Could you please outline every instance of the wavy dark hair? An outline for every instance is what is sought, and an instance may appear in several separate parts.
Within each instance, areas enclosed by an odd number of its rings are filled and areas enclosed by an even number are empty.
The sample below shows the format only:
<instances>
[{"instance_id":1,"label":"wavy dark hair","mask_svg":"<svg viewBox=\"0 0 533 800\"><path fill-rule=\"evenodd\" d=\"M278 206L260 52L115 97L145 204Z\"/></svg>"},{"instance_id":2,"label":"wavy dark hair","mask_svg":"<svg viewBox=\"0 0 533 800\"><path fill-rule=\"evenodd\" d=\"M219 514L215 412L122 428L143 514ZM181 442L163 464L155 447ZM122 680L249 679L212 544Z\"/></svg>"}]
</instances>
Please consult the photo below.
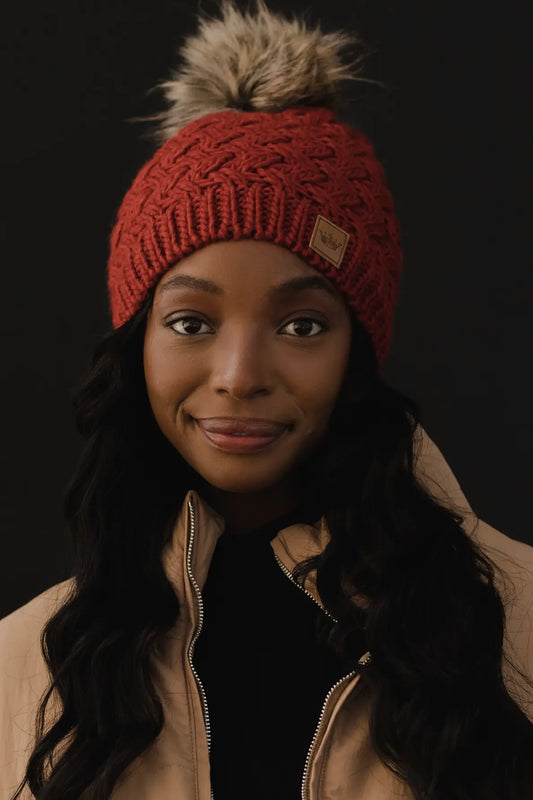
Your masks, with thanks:
<instances>
[{"instance_id":1,"label":"wavy dark hair","mask_svg":"<svg viewBox=\"0 0 533 800\"><path fill-rule=\"evenodd\" d=\"M385 383L378 371L372 342L352 310L352 343L347 373L318 456L304 466L315 483L332 538L322 554L298 565L293 575L301 582L314 567L320 596L338 621L327 644L345 655L363 630L373 659L360 670L371 697L370 737L380 759L408 784L417 800L516 800L532 795L533 726L507 690L502 677L502 654L505 619L503 603L494 581L496 568L461 527L462 515L434 499L414 476L413 444L421 413L416 402ZM87 376L73 399L76 424L86 443L66 493L64 511L73 544L73 591L44 628L41 645L52 679L38 711L36 743L15 800L27 785L38 800L75 800L82 797L107 800L127 766L151 744L162 729L165 715L151 676L150 658L159 637L171 628L180 612L178 600L164 573L160 554L172 533L174 519L188 489L202 490L200 480L158 429L149 404L143 372L142 345L153 289L137 314L120 328L105 335L97 344ZM46 709L55 690L61 699L61 715L47 724ZM352 603L355 593L367 599L363 607Z\"/></svg>"}]
</instances>

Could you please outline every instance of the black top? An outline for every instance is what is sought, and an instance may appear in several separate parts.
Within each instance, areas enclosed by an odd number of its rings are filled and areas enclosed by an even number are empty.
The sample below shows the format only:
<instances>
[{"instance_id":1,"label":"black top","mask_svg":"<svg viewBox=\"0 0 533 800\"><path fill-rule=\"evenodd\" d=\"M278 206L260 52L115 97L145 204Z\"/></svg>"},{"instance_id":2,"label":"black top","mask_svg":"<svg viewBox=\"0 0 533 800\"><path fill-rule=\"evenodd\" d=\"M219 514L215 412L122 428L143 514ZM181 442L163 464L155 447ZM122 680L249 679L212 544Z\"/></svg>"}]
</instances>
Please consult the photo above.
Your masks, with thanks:
<instances>
[{"instance_id":1,"label":"black top","mask_svg":"<svg viewBox=\"0 0 533 800\"><path fill-rule=\"evenodd\" d=\"M193 661L205 690L211 728L211 780L215 800L267 800L299 800L306 758L326 695L331 687L355 667L353 659L341 658L317 642L316 615L326 616L319 606L285 575L276 561L270 542L282 528L298 522L315 522L321 515L309 507L294 510L265 526L243 534L223 533L217 544L203 591L204 619L202 630L196 644ZM362 641L361 656L366 649Z\"/></svg>"}]
</instances>

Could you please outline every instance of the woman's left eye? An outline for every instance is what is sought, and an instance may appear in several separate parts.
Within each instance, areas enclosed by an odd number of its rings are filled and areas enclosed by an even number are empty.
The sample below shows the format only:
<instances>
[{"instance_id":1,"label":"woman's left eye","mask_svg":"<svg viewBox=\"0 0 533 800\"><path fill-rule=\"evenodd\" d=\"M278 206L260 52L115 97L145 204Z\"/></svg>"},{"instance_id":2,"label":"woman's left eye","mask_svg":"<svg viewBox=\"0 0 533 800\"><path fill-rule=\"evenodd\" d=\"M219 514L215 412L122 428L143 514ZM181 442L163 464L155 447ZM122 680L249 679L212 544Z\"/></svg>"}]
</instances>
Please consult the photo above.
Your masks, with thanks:
<instances>
[{"instance_id":1,"label":"woman's left eye","mask_svg":"<svg viewBox=\"0 0 533 800\"><path fill-rule=\"evenodd\" d=\"M289 334L300 338L310 338L317 335L317 334L326 329L325 323L319 322L315 319L302 317L292 320L282 328L288 328L292 326L293 332ZM315 329L313 332L313 325Z\"/></svg>"}]
</instances>

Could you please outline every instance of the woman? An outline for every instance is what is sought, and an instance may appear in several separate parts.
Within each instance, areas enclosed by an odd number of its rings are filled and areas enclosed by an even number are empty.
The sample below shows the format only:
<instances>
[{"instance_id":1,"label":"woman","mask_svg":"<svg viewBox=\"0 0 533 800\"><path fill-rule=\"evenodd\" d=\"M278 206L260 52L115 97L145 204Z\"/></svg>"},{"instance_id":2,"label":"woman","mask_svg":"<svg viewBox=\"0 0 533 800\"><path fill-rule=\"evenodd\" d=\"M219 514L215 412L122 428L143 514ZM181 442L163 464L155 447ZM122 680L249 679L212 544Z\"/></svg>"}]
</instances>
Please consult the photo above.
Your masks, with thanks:
<instances>
[{"instance_id":1,"label":"woman","mask_svg":"<svg viewBox=\"0 0 533 800\"><path fill-rule=\"evenodd\" d=\"M286 21L259 4L255 16L224 5L221 20L201 20L199 34L186 40L181 71L164 85L171 106L158 117L160 148L139 173L121 204L112 236L107 280L114 330L101 340L75 404L76 422L87 443L64 504L75 552L73 575L0 622L0 790L3 798L147 800L261 797L349 800L527 798L533 789L531 598L533 593L533 548L512 540L476 518L440 452L423 431L418 404L386 385L379 374L390 340L401 269L398 228L382 169L366 137L335 118L339 82L355 77L339 56L351 37L308 30L300 20Z\"/></svg>"}]
</instances>

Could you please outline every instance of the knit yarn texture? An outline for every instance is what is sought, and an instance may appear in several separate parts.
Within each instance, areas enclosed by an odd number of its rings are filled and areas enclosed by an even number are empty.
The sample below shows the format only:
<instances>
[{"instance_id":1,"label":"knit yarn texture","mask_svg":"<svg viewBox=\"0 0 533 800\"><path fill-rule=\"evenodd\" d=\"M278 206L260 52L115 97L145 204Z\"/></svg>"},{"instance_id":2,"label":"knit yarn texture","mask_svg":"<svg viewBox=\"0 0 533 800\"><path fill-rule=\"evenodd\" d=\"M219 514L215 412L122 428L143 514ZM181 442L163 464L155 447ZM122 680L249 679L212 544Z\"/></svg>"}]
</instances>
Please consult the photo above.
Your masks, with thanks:
<instances>
[{"instance_id":1,"label":"knit yarn texture","mask_svg":"<svg viewBox=\"0 0 533 800\"><path fill-rule=\"evenodd\" d=\"M274 113L261 112L221 111L208 114L188 124L162 145L138 173L119 208L111 236L108 270L108 289L113 327L117 328L131 318L140 307L150 288L183 257L212 242L245 239L265 240L287 248L329 278L352 307L372 339L380 366L389 348L402 264L399 229L384 172L370 142L362 133L337 120L333 112L327 108L297 107ZM310 247L310 241L318 214L350 235L341 264L337 267Z\"/></svg>"}]
</instances>

